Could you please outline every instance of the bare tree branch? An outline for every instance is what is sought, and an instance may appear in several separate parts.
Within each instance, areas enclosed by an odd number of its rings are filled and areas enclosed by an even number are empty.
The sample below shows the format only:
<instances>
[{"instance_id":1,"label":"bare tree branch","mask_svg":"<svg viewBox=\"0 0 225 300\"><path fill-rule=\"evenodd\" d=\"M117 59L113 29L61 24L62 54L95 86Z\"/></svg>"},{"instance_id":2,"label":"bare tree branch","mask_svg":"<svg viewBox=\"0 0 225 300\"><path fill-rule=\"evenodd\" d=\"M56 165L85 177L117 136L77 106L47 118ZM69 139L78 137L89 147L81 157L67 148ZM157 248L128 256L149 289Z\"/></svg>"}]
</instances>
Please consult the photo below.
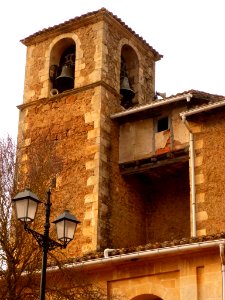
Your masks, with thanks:
<instances>
[{"instance_id":1,"label":"bare tree branch","mask_svg":"<svg viewBox=\"0 0 225 300\"><path fill-rule=\"evenodd\" d=\"M46 196L45 192L62 168L63 161L56 156L55 151L54 142L45 142L37 141L28 147L29 149L24 148L18 154L16 163L16 148L12 139L8 136L5 140L0 138L0 241L0 299L9 300L35 300L39 299L39 287L41 264L42 250L32 236L26 233L22 224L17 221L12 206L11 200L16 193L28 186L42 199ZM83 273L71 272L63 267L63 262L67 258L55 251L49 253L49 257L52 262L60 268L57 272L48 272L47 277L46 293L50 299L55 300L101 300L105 299L109 300L113 298L107 298L106 291L95 282L85 277ZM43 227L43 209L39 214L33 228L38 231ZM18 161L21 165L18 167ZM112 299L119 299L115 297Z\"/></svg>"}]
</instances>

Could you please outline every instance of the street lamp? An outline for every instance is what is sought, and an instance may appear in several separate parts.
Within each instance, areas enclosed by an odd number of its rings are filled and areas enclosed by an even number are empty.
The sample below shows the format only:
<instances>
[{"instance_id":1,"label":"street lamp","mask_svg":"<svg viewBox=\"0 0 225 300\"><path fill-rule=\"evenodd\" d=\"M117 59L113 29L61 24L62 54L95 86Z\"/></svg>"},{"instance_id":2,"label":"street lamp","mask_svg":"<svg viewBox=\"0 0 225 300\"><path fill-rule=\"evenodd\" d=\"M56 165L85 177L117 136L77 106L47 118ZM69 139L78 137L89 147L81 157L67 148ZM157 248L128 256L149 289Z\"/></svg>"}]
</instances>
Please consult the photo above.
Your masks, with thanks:
<instances>
[{"instance_id":1,"label":"street lamp","mask_svg":"<svg viewBox=\"0 0 225 300\"><path fill-rule=\"evenodd\" d=\"M58 247L62 249L66 247L71 240L73 240L77 224L81 222L67 210L54 221L56 228L57 236L60 242L60 243L53 240L49 237L50 219L51 196L50 188L47 193L47 202L43 204L45 204L45 217L44 232L45 233L41 234L29 228L28 224L32 222L35 218L36 213L37 209L39 203L42 203L34 193L29 189L25 189L24 191L17 194L12 200L15 203L17 219L24 223L24 228L28 233L32 234L38 243L42 248L42 266L40 286L40 300L45 300L46 275L47 263L47 257L48 251L52 250Z\"/></svg>"}]
</instances>

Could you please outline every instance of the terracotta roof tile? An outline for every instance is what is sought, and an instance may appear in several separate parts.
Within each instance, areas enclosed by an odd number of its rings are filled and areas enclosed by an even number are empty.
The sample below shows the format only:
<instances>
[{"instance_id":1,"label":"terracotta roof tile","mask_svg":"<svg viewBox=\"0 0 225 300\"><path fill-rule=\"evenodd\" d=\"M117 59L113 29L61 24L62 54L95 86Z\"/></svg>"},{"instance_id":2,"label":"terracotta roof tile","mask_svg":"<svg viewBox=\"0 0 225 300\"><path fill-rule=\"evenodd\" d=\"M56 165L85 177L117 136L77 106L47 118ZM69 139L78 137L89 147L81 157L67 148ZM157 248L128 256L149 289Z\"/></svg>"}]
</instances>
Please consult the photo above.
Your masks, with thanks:
<instances>
[{"instance_id":1,"label":"terracotta roof tile","mask_svg":"<svg viewBox=\"0 0 225 300\"><path fill-rule=\"evenodd\" d=\"M225 232L221 232L216 234L199 236L200 237L194 237L178 239L169 241L159 242L150 242L144 245L134 246L126 248L114 249L116 250L109 252L109 257L124 254L131 254L136 252L149 250L166 248L167 247L171 247L175 246L192 244L197 243L210 241L224 239L225 237ZM102 258L104 258L104 252L98 251L94 252L91 252L81 257L72 258L67 261L67 263L85 262L85 261L97 259Z\"/></svg>"},{"instance_id":2,"label":"terracotta roof tile","mask_svg":"<svg viewBox=\"0 0 225 300\"><path fill-rule=\"evenodd\" d=\"M225 100L225 96L221 95L213 94L205 92L192 89L191 90L185 91L181 93L178 93L174 95L171 95L164 100L166 101L168 99L175 97L184 95L185 94L193 94L191 95L195 98L199 98L204 99L211 101Z\"/></svg>"},{"instance_id":3,"label":"terracotta roof tile","mask_svg":"<svg viewBox=\"0 0 225 300\"><path fill-rule=\"evenodd\" d=\"M137 38L143 42L153 53L158 59L164 57L160 54L152 47L140 36L137 34L128 26L118 17L106 9L105 8L101 8L101 9L84 14L80 16L78 16L62 23L46 28L43 29L21 40L22 44L29 45L36 37L41 36L41 35L55 30L62 29L82 20L86 19L89 17L100 16L105 14L110 16L118 22L130 32Z\"/></svg>"},{"instance_id":4,"label":"terracotta roof tile","mask_svg":"<svg viewBox=\"0 0 225 300\"><path fill-rule=\"evenodd\" d=\"M142 113L142 112L153 109L160 106L169 105L173 102L174 103L178 101L184 100L187 96L191 97L191 99L195 99L194 108L199 107L206 104L207 101L207 105L225 100L225 96L207 93L202 91L191 89L192 90L185 91L181 93L178 93L162 99L154 99L152 102L143 104L137 104L126 109L121 107L121 110L112 115L111 116L112 119L119 118L127 117L129 115Z\"/></svg>"}]
</instances>

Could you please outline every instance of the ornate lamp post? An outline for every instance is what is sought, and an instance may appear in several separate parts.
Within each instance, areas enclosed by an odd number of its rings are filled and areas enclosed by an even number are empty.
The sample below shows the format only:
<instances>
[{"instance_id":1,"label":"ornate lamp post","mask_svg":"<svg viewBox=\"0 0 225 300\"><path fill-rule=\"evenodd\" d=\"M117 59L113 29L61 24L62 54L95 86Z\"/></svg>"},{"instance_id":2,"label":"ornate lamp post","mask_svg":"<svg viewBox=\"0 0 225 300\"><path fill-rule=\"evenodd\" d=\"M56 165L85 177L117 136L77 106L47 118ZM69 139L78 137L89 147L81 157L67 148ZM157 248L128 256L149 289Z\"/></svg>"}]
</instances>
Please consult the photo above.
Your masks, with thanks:
<instances>
[{"instance_id":1,"label":"ornate lamp post","mask_svg":"<svg viewBox=\"0 0 225 300\"><path fill-rule=\"evenodd\" d=\"M57 238L59 239L60 243L53 240L49 237L50 219L51 196L50 188L47 193L47 201L45 204L45 217L44 232L45 233L41 234L29 228L28 224L32 222L35 218L36 213L37 209L39 203L42 203L35 194L30 191L29 189L25 189L24 191L17 194L12 200L15 203L17 219L24 223L24 228L28 233L32 234L42 248L42 266L40 288L40 300L45 300L46 275L47 263L47 257L48 251L52 250L58 247L62 249L66 247L71 240L73 240L77 224L81 222L67 210L66 210L53 222L56 226Z\"/></svg>"}]
</instances>

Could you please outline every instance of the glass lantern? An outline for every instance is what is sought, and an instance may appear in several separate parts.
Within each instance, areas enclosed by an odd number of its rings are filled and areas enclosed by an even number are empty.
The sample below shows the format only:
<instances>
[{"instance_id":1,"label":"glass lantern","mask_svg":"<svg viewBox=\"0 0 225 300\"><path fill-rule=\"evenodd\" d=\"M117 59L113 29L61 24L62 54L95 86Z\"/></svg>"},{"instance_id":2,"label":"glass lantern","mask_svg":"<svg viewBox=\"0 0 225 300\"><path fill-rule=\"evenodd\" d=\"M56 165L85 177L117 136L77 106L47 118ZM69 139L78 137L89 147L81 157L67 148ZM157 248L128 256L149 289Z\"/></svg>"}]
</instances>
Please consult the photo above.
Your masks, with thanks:
<instances>
[{"instance_id":1,"label":"glass lantern","mask_svg":"<svg viewBox=\"0 0 225 300\"><path fill-rule=\"evenodd\" d=\"M37 209L38 204L42 202L38 199L38 198L30 189L26 188L24 191L19 193L12 199L13 203L15 203L17 219L23 222L28 223L33 221L35 217Z\"/></svg>"},{"instance_id":2,"label":"glass lantern","mask_svg":"<svg viewBox=\"0 0 225 300\"><path fill-rule=\"evenodd\" d=\"M58 240L59 240L65 245L66 245L72 240L73 240L76 229L77 224L81 222L77 220L75 216L70 213L69 210L65 210L53 223L55 223L57 235Z\"/></svg>"}]
</instances>

